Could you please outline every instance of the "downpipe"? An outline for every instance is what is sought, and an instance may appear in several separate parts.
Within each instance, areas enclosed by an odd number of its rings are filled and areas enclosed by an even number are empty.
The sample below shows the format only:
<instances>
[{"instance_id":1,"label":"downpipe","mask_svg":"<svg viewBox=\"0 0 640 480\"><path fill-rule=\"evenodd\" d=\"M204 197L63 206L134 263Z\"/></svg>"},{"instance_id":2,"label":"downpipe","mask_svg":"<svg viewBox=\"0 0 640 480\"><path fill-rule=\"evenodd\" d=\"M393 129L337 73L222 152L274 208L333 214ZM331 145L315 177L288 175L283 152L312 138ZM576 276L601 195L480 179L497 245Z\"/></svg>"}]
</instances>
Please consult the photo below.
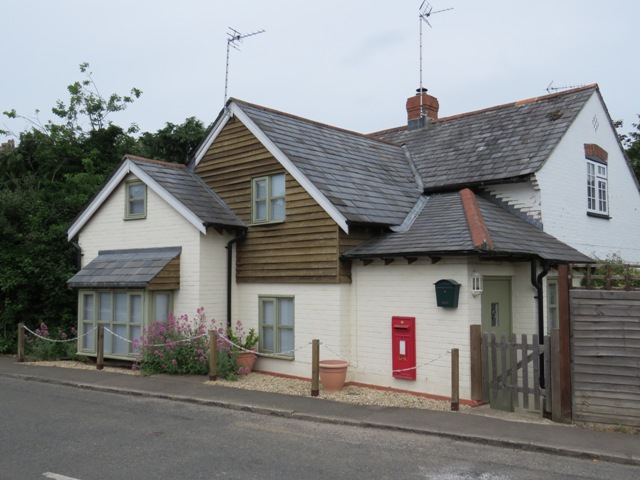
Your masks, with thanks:
<instances>
[{"instance_id":1,"label":"downpipe","mask_svg":"<svg viewBox=\"0 0 640 480\"><path fill-rule=\"evenodd\" d=\"M235 237L228 242L225 248L227 249L227 326L232 327L232 288L233 256L233 244L238 242L246 237L246 230L243 230L240 234Z\"/></svg>"},{"instance_id":2,"label":"downpipe","mask_svg":"<svg viewBox=\"0 0 640 480\"><path fill-rule=\"evenodd\" d=\"M537 262L535 258L531 258L531 283L536 290L537 293L535 297L537 301L538 329L538 336L540 344L544 345L544 305L542 280L550 272L550 262L546 260L541 260L542 271L537 275ZM544 367L540 368L539 381L540 388L545 388L545 376ZM544 353L540 354L542 366L544 364Z\"/></svg>"}]
</instances>

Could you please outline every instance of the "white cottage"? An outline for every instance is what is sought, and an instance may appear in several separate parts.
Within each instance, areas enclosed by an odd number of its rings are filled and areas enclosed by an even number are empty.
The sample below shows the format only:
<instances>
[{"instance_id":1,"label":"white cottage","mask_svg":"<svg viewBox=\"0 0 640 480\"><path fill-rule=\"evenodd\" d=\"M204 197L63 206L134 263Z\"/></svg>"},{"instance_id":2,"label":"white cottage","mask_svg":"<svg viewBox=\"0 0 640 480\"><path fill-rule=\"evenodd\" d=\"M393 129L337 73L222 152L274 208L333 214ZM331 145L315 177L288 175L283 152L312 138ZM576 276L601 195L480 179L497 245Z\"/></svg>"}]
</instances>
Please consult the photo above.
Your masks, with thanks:
<instances>
[{"instance_id":1,"label":"white cottage","mask_svg":"<svg viewBox=\"0 0 640 480\"><path fill-rule=\"evenodd\" d=\"M116 322L117 298L141 297L143 323L163 318L168 309L180 315L204 305L208 315L227 322L238 319L261 332L259 370L309 378L312 338L322 340L322 358L340 356L351 361L348 381L448 397L450 393L450 349L461 349L461 398L470 399L469 326L502 333L542 333L556 321L555 266L616 254L637 262L633 239L637 235L640 194L596 86L591 86L439 120L437 99L425 93L407 100L408 126L368 135L357 134L231 98L186 169L130 156L69 230L69 239L77 237L85 258L83 270L68 282L79 289L79 326L87 331L99 322ZM157 261L142 280L139 272L108 272L107 260L119 266L138 253L142 267L148 257ZM409 329L415 342L415 352L394 340L398 329ZM128 352L113 344L112 356L128 358ZM138 323L128 320L129 336L136 336ZM82 353L91 353L92 344L88 339ZM174 279L159 289L163 277ZM138 213L144 197L145 214ZM408 362L416 368L399 369ZM100 307L110 300L111 310Z\"/></svg>"}]
</instances>

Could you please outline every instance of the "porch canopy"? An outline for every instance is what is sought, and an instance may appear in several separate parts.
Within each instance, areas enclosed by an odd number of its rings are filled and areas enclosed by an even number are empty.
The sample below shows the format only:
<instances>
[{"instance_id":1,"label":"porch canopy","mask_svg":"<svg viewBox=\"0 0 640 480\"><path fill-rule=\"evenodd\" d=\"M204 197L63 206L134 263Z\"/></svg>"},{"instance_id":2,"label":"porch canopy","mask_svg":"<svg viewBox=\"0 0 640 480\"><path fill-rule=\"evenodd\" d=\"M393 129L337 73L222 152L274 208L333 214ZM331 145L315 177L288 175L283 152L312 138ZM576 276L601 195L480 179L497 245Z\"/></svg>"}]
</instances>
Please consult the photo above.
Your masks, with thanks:
<instances>
[{"instance_id":1,"label":"porch canopy","mask_svg":"<svg viewBox=\"0 0 640 480\"><path fill-rule=\"evenodd\" d=\"M159 248L116 250L100 251L95 258L67 282L68 286L74 288L143 288L153 290L174 290L179 288L180 276L180 267L179 260L181 252L181 247L165 247Z\"/></svg>"}]
</instances>

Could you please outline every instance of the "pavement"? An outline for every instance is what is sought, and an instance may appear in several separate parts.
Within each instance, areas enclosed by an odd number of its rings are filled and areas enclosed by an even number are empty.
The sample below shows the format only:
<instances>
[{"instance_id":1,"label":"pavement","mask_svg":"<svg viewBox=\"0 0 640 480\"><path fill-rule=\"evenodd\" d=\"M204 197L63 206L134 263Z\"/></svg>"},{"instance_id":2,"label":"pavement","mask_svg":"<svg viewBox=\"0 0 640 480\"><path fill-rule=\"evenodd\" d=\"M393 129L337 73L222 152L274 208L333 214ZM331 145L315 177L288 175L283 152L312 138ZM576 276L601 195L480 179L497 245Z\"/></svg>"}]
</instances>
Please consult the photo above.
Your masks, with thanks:
<instances>
[{"instance_id":1,"label":"pavement","mask_svg":"<svg viewBox=\"0 0 640 480\"><path fill-rule=\"evenodd\" d=\"M599 431L551 422L541 418L539 414L497 412L486 407L478 407L457 412L443 412L419 409L353 405L311 397L296 396L239 389L206 384L207 376L176 376L162 375L150 376L128 375L114 372L19 364L14 357L0 356L0 377L47 383L97 391L205 405L308 421L409 432L487 445L631 465L640 465L640 435L619 432Z\"/></svg>"}]
</instances>

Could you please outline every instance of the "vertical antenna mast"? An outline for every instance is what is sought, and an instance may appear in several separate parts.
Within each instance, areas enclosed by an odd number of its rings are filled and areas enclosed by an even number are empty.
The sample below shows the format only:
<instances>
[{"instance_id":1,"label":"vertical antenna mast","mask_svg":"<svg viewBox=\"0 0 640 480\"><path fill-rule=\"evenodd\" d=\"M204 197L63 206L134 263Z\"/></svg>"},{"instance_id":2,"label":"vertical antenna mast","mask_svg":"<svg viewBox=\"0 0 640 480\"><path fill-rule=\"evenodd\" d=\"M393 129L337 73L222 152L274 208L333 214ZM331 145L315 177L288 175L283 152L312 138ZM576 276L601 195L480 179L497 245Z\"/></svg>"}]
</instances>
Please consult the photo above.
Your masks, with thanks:
<instances>
[{"instance_id":1,"label":"vertical antenna mast","mask_svg":"<svg viewBox=\"0 0 640 480\"><path fill-rule=\"evenodd\" d=\"M229 67L230 51L230 46L239 51L238 43L242 43L242 39L252 36L260 34L266 32L263 29L253 32L246 34L242 34L233 28L229 27L230 32L227 32L228 37L227 41L226 56L225 88L224 95L224 104L226 109L228 86Z\"/></svg>"},{"instance_id":2,"label":"vertical antenna mast","mask_svg":"<svg viewBox=\"0 0 640 480\"><path fill-rule=\"evenodd\" d=\"M451 10L454 8L449 8L437 11L433 11L433 6L425 0L422 3L419 9L419 26L420 56L419 71L420 75L419 82L420 80L419 87L420 103L421 115L423 115L422 94L424 93L423 82L423 35L422 30L423 20L431 29L432 27L428 20L431 15Z\"/></svg>"}]
</instances>

